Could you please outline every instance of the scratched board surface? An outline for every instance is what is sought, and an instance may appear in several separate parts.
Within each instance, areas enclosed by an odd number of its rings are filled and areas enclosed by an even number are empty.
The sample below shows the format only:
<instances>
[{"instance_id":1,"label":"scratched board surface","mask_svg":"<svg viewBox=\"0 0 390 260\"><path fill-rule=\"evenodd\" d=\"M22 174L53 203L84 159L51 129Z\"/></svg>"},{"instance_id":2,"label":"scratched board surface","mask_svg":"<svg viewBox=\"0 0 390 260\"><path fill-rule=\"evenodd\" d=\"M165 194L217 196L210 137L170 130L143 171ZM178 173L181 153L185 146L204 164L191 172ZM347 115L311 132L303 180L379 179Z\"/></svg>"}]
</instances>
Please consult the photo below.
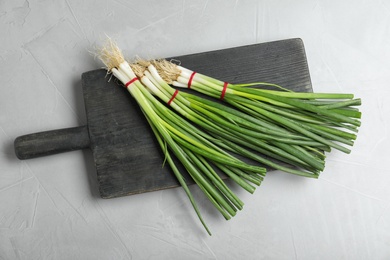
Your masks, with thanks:
<instances>
[{"instance_id":1,"label":"scratched board surface","mask_svg":"<svg viewBox=\"0 0 390 260\"><path fill-rule=\"evenodd\" d=\"M179 185L168 165L163 167L163 155L147 122L135 101L127 91L114 80L109 81L105 70L95 70L82 74L82 85L87 116L90 141L90 147L93 153L96 168L100 194L102 198L110 198L163 189L175 187ZM272 82L292 90L302 92L312 91L309 72L303 44L299 38L252 45L188 55L173 58L180 61L181 65L190 69L231 83L242 82Z\"/></svg>"}]
</instances>

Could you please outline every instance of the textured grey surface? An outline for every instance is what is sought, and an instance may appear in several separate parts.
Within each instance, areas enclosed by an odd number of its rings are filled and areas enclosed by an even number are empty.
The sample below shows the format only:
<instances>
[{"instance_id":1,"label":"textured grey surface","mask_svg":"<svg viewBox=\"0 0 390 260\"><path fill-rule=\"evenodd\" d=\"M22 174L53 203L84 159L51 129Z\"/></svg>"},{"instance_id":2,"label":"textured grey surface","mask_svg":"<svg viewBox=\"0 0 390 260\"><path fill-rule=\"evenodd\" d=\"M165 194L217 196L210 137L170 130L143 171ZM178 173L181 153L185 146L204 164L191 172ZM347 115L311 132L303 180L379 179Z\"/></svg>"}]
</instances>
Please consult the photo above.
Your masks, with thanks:
<instances>
[{"instance_id":1,"label":"textured grey surface","mask_svg":"<svg viewBox=\"0 0 390 260\"><path fill-rule=\"evenodd\" d=\"M390 76L390 5L388 1L375 0L371 1L269 1L151 1L147 2L116 0L101 1L47 0L0 1L0 31L3 36L0 45L0 259L388 259L390 250L390 172L388 168L389 126L390 105L388 101ZM114 38L129 58L138 55L148 58L168 57L290 38L302 38L304 42L313 86L317 92L352 92L363 99L363 117L358 139L350 155L334 152L328 154L326 168L319 180L311 180L276 172L270 173L253 196L237 189L238 196L246 203L244 209L233 220L226 222L213 209L195 187L191 187L200 204L200 208L214 235L209 238L202 229L181 189L172 189L102 201L97 192L96 175L91 152L78 151L24 161L17 160L13 150L13 139L24 134L86 124L86 118L80 82L80 74L103 66L88 52L104 40L106 34Z\"/></svg>"}]
</instances>

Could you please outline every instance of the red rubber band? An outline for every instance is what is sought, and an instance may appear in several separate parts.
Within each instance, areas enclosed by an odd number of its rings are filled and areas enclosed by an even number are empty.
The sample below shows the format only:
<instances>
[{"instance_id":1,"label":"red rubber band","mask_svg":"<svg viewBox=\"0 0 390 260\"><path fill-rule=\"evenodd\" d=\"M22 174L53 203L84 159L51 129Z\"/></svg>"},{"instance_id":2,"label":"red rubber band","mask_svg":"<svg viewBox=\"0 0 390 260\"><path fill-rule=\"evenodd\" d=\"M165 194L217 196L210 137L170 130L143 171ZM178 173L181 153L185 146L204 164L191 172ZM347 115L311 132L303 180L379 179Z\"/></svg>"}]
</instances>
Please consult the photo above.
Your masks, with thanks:
<instances>
[{"instance_id":1,"label":"red rubber band","mask_svg":"<svg viewBox=\"0 0 390 260\"><path fill-rule=\"evenodd\" d=\"M124 87L128 88L128 86L135 82L135 81L140 80L136 77L132 79L124 85L126 86Z\"/></svg>"},{"instance_id":2,"label":"red rubber band","mask_svg":"<svg viewBox=\"0 0 390 260\"><path fill-rule=\"evenodd\" d=\"M229 82L224 82L223 89L221 93L220 99L223 100L227 89L228 83Z\"/></svg>"},{"instance_id":3,"label":"red rubber band","mask_svg":"<svg viewBox=\"0 0 390 260\"><path fill-rule=\"evenodd\" d=\"M194 77L194 76L196 73L197 72L193 72L190 77L189 81L188 82L188 88L191 88L192 81Z\"/></svg>"},{"instance_id":4,"label":"red rubber band","mask_svg":"<svg viewBox=\"0 0 390 260\"><path fill-rule=\"evenodd\" d=\"M169 101L167 103L169 106L171 103L175 98L179 91L177 90L176 90Z\"/></svg>"}]
</instances>

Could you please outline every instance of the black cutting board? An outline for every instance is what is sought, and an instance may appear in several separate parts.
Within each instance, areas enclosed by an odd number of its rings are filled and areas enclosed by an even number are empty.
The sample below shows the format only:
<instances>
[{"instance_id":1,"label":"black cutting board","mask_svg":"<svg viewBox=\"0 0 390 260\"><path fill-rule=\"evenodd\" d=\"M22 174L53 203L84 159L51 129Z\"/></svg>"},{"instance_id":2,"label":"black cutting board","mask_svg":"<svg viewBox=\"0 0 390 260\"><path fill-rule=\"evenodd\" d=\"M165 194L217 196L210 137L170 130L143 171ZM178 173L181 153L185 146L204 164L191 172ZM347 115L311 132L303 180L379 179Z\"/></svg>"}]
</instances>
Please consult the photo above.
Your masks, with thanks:
<instances>
[{"instance_id":1,"label":"black cutting board","mask_svg":"<svg viewBox=\"0 0 390 260\"><path fill-rule=\"evenodd\" d=\"M95 70L82 74L82 85L88 125L33 134L18 137L15 141L15 151L19 159L26 159L79 149L91 149L93 155L97 173L100 194L102 198L109 198L157 190L175 187L179 185L171 171L168 165L163 167L163 155L148 124L135 101L128 92L113 79L109 80L105 70ZM286 88L299 92L308 92L312 90L309 72L302 39L289 39L284 40L238 47L189 55L174 57L174 59L180 61L181 65L194 71L214 77L227 82L235 83L256 82L260 81L276 83Z\"/></svg>"}]
</instances>

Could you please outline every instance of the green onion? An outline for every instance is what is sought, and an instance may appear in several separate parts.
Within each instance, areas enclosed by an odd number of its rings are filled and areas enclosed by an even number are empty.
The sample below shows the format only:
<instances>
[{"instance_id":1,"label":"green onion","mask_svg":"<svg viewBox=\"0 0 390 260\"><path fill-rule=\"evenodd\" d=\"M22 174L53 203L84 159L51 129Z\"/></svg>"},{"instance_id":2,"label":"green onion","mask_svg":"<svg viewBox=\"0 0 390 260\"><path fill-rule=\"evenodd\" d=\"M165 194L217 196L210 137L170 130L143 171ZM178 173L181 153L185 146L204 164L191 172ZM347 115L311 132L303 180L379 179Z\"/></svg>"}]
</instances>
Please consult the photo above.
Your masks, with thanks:
<instances>
[{"instance_id":1,"label":"green onion","mask_svg":"<svg viewBox=\"0 0 390 260\"><path fill-rule=\"evenodd\" d=\"M237 108L248 114L265 120L291 132L293 134L303 136L327 146L337 149L346 153L350 153L350 149L336 143L335 141L352 146L355 138L357 137L353 134L344 131L351 131L360 125L359 119L362 115L354 106L358 106L362 103L360 99L354 99L354 94L324 93L299 93L288 91L281 87L275 84L267 83L228 84L219 80L197 73L185 68L168 62L164 60L155 62L159 72L166 81L171 84L178 87L187 87L191 81L191 88L202 93L215 98L220 98ZM265 85L275 87L280 90L271 90L258 88ZM277 142L284 143L294 143L293 141L285 142L281 137ZM315 147L314 143L305 145L302 141L303 146ZM339 130L340 127L345 130Z\"/></svg>"},{"instance_id":2,"label":"green onion","mask_svg":"<svg viewBox=\"0 0 390 260\"><path fill-rule=\"evenodd\" d=\"M262 165L300 176L317 178L325 166L325 152L329 152L333 148L347 153L351 151L348 147L353 145L360 122L361 114L357 108L361 103L361 99L354 99L353 94L325 93L295 93L276 84L263 82L230 84L192 71L164 60L145 61L140 59L133 63L127 63L118 47L111 41L101 52L100 57L109 71L124 84L141 108L154 133L170 167L189 198L194 209L206 231L211 234L203 219L183 177L172 159L171 155L177 157L193 180L222 215L227 220L236 215L237 211L242 209L244 204L228 187L217 172L217 170L226 175L242 188L251 193L262 183L266 170ZM171 86L191 89L212 97L207 99L194 94L180 91ZM276 88L276 90L263 89L264 86ZM225 104L217 102L213 98L225 101Z\"/></svg>"}]
</instances>

